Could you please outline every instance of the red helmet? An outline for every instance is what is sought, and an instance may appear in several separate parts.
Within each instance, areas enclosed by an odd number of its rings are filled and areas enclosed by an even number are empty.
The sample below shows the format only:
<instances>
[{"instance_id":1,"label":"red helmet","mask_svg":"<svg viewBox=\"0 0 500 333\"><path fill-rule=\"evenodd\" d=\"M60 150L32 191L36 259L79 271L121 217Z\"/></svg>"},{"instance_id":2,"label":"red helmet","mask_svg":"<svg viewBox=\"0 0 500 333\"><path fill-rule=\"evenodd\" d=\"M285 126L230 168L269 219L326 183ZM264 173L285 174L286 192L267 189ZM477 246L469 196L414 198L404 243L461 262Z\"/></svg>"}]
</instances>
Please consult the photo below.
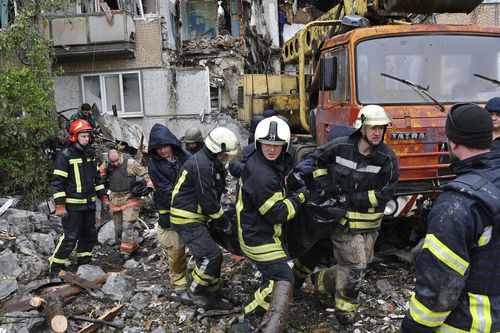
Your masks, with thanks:
<instances>
[{"instance_id":1,"label":"red helmet","mask_svg":"<svg viewBox=\"0 0 500 333\"><path fill-rule=\"evenodd\" d=\"M69 131L70 136L69 139L72 142L76 142L78 133L83 132L91 132L93 129L91 125L86 121L82 119L76 119L71 123Z\"/></svg>"}]
</instances>

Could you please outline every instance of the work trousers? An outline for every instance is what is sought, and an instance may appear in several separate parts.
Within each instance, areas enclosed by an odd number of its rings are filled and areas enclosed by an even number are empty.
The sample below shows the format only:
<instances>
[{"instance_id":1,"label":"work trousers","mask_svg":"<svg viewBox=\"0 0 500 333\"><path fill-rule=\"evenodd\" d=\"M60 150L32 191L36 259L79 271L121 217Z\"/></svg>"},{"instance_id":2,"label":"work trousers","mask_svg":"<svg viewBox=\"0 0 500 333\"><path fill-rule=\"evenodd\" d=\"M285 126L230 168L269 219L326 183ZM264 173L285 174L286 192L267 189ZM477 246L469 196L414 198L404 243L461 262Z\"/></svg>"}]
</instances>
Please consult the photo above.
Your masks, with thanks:
<instances>
[{"instance_id":1,"label":"work trousers","mask_svg":"<svg viewBox=\"0 0 500 333\"><path fill-rule=\"evenodd\" d=\"M111 192L110 199L110 208L112 212L115 231L115 243L121 243L122 250L130 252L134 250L138 247L138 243L134 235L134 223L138 220L141 202L138 198L132 196L131 193L125 192Z\"/></svg>"},{"instance_id":2,"label":"work trousers","mask_svg":"<svg viewBox=\"0 0 500 333\"><path fill-rule=\"evenodd\" d=\"M170 228L164 228L159 225L157 227L157 238L160 248L166 253L168 260L169 274L172 288L177 291L182 291L187 289L187 263L185 247L183 240L180 237L178 233Z\"/></svg>"},{"instance_id":3,"label":"work trousers","mask_svg":"<svg viewBox=\"0 0 500 333\"><path fill-rule=\"evenodd\" d=\"M256 317L261 317L268 310L275 281L286 281L293 284L294 280L294 275L286 260L267 263L252 261L256 267L262 274L262 279L263 281L261 285L254 294L253 297L244 308L245 315L253 314Z\"/></svg>"},{"instance_id":4,"label":"work trousers","mask_svg":"<svg viewBox=\"0 0 500 333\"><path fill-rule=\"evenodd\" d=\"M220 292L220 283L221 267L223 259L222 252L218 244L214 241L210 235L206 225L200 222L194 222L181 225L173 224L174 230L177 231L195 259L196 265L191 275L192 279L188 285L189 291L192 295L202 295L211 298L219 298Z\"/></svg>"},{"instance_id":5,"label":"work trousers","mask_svg":"<svg viewBox=\"0 0 500 333\"><path fill-rule=\"evenodd\" d=\"M335 295L335 307L337 314L346 313L353 313L359 305L359 293L363 279L365 275L367 266L373 260L374 247L378 232L374 231L360 234L345 233L341 228L336 228L332 234L331 239L333 243L334 251L335 265L319 272L314 282L317 289L321 292L329 292Z\"/></svg>"},{"instance_id":6,"label":"work trousers","mask_svg":"<svg viewBox=\"0 0 500 333\"><path fill-rule=\"evenodd\" d=\"M51 270L51 274L56 274L63 268L66 261L77 244L76 256L79 263L81 264L90 262L92 255L92 250L96 240L95 215L95 210L85 210L81 211L68 211L68 216L62 219L63 233L60 237L50 261Z\"/></svg>"}]
</instances>

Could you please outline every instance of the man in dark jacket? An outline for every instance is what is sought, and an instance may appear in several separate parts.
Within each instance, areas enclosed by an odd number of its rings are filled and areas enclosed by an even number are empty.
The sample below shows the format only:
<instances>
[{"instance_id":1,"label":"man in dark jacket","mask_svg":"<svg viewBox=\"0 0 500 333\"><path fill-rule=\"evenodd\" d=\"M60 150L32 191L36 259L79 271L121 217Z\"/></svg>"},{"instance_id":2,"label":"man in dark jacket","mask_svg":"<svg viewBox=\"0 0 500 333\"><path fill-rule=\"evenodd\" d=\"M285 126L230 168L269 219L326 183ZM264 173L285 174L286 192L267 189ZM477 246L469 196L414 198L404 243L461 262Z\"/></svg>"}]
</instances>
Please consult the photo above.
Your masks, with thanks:
<instances>
[{"instance_id":1,"label":"man in dark jacket","mask_svg":"<svg viewBox=\"0 0 500 333\"><path fill-rule=\"evenodd\" d=\"M149 137L148 153L150 157L148 168L150 176L155 188L154 197L156 207L159 211L158 232L158 243L167 253L169 264L169 273L172 287L176 291L184 291L187 286L187 263L184 243L177 232L171 228L170 217L170 205L173 189L180 170L183 165L191 155L182 149L180 141L175 136L168 128L160 124L155 124L152 128Z\"/></svg>"},{"instance_id":2,"label":"man in dark jacket","mask_svg":"<svg viewBox=\"0 0 500 333\"><path fill-rule=\"evenodd\" d=\"M93 129L93 133L96 134L100 133L100 130L98 126L95 118L91 111L92 110L91 106L87 103L83 103L79 111L71 116L69 122L68 124L67 122L67 128L69 131L70 126L75 120L80 119L87 121L91 126Z\"/></svg>"},{"instance_id":3,"label":"man in dark jacket","mask_svg":"<svg viewBox=\"0 0 500 333\"><path fill-rule=\"evenodd\" d=\"M349 136L335 139L318 149L309 156L313 165L313 177L316 191L323 192L326 198L336 199L337 216L338 220L331 235L334 251L335 265L312 275L311 278L316 289L320 292L334 294L336 319L342 324L349 324L354 321L355 311L358 306L359 292L368 264L372 260L375 243L384 213L385 204L394 196L399 175L396 156L390 147L382 142L390 119L383 108L377 105L366 105L360 111L354 126L357 130Z\"/></svg>"},{"instance_id":4,"label":"man in dark jacket","mask_svg":"<svg viewBox=\"0 0 500 333\"><path fill-rule=\"evenodd\" d=\"M258 319L268 310L270 303L277 299L271 295L277 290L281 293L291 295L293 291L293 273L287 263L288 257L287 251L282 242L282 225L294 218L300 206L304 203L308 196L308 191L304 188L295 194L286 194L285 189L284 171L287 166L285 156L290 140L290 130L285 121L274 116L262 120L257 127L255 134L256 153L252 154L245 166L241 177L242 185L239 191L236 208L238 225L238 234L242 251L256 266L263 275L263 284L255 293L253 298L244 308L245 315L251 321ZM288 309L288 304L282 304L276 310L284 313L283 319Z\"/></svg>"},{"instance_id":5,"label":"man in dark jacket","mask_svg":"<svg viewBox=\"0 0 500 333\"><path fill-rule=\"evenodd\" d=\"M204 145L203 140L203 135L201 131L198 127L192 127L187 130L186 131L184 136L182 139L185 145L184 147L186 151L187 151L191 154L194 154L203 148Z\"/></svg>"},{"instance_id":6,"label":"man in dark jacket","mask_svg":"<svg viewBox=\"0 0 500 333\"><path fill-rule=\"evenodd\" d=\"M239 149L237 136L226 127L216 127L205 139L205 147L190 158L183 166L173 191L170 211L172 227L180 234L196 261L196 265L192 273L187 292L195 304L206 309L231 309L232 305L222 301L220 293L220 281L222 258L222 251L210 235L207 225L208 219L212 220L214 229L232 235L230 222L221 205L220 200L222 195L225 191L225 179L226 175L224 164L228 160L229 156L237 153Z\"/></svg>"},{"instance_id":7,"label":"man in dark jacket","mask_svg":"<svg viewBox=\"0 0 500 333\"><path fill-rule=\"evenodd\" d=\"M492 119L493 127L493 139L491 147L491 150L496 150L496 151L500 150L500 97L496 97L489 100L485 107L485 108L490 114Z\"/></svg>"},{"instance_id":8,"label":"man in dark jacket","mask_svg":"<svg viewBox=\"0 0 500 333\"><path fill-rule=\"evenodd\" d=\"M54 164L53 176L50 182L56 206L56 215L62 218L63 232L52 256L50 262L50 279L54 281L59 280L58 275L75 246L78 242L76 256L79 264L85 264L91 261L93 247L96 240L95 213L96 205L95 206L96 196L100 197L103 203L110 205L105 188L97 171L97 163L94 156L94 151L88 146L92 130L90 124L83 120L77 119L72 124L69 130L71 145L65 148L58 154Z\"/></svg>"},{"instance_id":9,"label":"man in dark jacket","mask_svg":"<svg viewBox=\"0 0 500 333\"><path fill-rule=\"evenodd\" d=\"M42 148L45 154L53 161L55 160L57 154L64 148L68 145L69 133L65 130L59 130L56 136L50 136L42 142Z\"/></svg>"},{"instance_id":10,"label":"man in dark jacket","mask_svg":"<svg viewBox=\"0 0 500 333\"><path fill-rule=\"evenodd\" d=\"M490 152L492 137L492 123L490 115L482 108L474 104L457 104L450 109L446 120L445 131L449 141L449 150L453 160L459 160L450 164L451 171L459 177L443 186L443 193L438 197L427 218L428 226L422 250L416 259L416 279L415 292L411 298L408 311L402 323L401 332L407 333L448 332L500 332L500 267L499 263L500 243L500 156L495 152Z\"/></svg>"}]
</instances>

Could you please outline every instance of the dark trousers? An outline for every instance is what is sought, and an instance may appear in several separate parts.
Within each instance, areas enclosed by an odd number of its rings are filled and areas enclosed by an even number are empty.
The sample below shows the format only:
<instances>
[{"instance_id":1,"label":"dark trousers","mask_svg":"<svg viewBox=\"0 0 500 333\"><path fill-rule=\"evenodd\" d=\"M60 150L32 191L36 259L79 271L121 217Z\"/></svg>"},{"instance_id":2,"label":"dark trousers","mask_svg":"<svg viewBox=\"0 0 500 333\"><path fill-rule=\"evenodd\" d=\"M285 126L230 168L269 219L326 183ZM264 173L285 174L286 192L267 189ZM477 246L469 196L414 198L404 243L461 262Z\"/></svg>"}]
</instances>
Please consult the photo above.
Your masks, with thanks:
<instances>
[{"instance_id":1,"label":"dark trousers","mask_svg":"<svg viewBox=\"0 0 500 333\"><path fill-rule=\"evenodd\" d=\"M306 279L322 261L326 263L327 267L332 266L328 263L333 259L333 248L332 243L330 239L322 239L317 242L314 246L298 257L294 260L294 264L293 271L295 278L295 283L296 287L301 287Z\"/></svg>"},{"instance_id":2,"label":"dark trousers","mask_svg":"<svg viewBox=\"0 0 500 333\"><path fill-rule=\"evenodd\" d=\"M268 263L253 262L257 268L262 274L262 279L263 281L261 285L254 294L253 297L245 307L244 310L245 315L254 314L258 317L262 316L269 308L270 300L270 296L273 290L275 280L276 281L286 281L293 284L294 280L294 275L290 267L285 260L281 261Z\"/></svg>"},{"instance_id":3,"label":"dark trousers","mask_svg":"<svg viewBox=\"0 0 500 333\"><path fill-rule=\"evenodd\" d=\"M63 233L60 237L51 259L51 272L56 273L62 269L66 260L70 255L77 243L77 250L76 255L79 262L84 263L90 261L93 247L96 241L95 210L86 210L82 211L68 211L68 216L62 220L63 229Z\"/></svg>"},{"instance_id":4,"label":"dark trousers","mask_svg":"<svg viewBox=\"0 0 500 333\"><path fill-rule=\"evenodd\" d=\"M172 224L174 230L177 231L195 259L196 265L191 275L192 279L188 287L192 294L205 295L218 293L220 289L220 283L221 267L223 259L222 251L219 246L210 235L206 225L197 222L183 225Z\"/></svg>"}]
</instances>

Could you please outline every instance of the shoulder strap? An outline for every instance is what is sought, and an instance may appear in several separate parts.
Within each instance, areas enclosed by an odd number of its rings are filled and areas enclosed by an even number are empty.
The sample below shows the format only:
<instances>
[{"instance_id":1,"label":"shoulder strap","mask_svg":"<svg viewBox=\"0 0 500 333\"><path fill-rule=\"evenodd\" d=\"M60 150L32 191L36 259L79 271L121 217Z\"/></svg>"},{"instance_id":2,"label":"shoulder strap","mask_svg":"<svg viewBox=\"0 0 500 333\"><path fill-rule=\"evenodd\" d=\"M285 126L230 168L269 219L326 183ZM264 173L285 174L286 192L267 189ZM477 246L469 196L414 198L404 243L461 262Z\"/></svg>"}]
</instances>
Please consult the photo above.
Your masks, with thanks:
<instances>
[{"instance_id":1,"label":"shoulder strap","mask_svg":"<svg viewBox=\"0 0 500 333\"><path fill-rule=\"evenodd\" d=\"M500 212L500 189L491 182L479 174L474 173L470 173L461 176L445 184L441 187L443 190L454 191L469 197L477 201L492 220L499 220Z\"/></svg>"}]
</instances>

